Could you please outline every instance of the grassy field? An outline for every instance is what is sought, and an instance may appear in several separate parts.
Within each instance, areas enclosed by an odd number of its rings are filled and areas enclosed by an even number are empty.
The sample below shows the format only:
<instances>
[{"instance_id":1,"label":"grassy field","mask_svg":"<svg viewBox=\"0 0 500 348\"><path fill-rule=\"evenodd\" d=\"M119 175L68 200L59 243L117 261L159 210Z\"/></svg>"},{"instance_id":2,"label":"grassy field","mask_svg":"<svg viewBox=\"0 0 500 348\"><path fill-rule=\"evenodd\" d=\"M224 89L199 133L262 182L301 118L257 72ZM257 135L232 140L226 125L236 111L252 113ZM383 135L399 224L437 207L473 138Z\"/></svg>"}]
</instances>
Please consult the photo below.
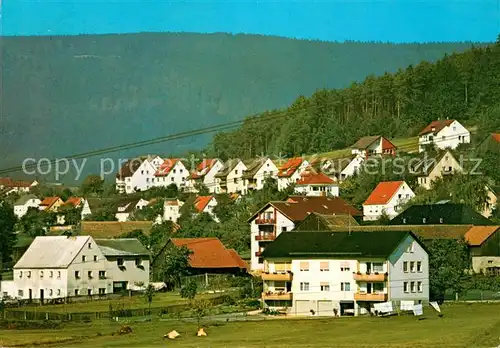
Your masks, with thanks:
<instances>
[{"instance_id":1,"label":"grassy field","mask_svg":"<svg viewBox=\"0 0 500 348\"><path fill-rule=\"evenodd\" d=\"M275 348L296 347L392 347L495 347L500 345L500 304L452 304L443 306L444 317L439 318L431 307L425 308L424 321L411 316L380 318L361 317L357 318L299 319L277 319L258 322L221 322L217 324L204 323L208 337L199 338L195 336L196 324L178 321L170 322L155 321L129 324L133 330L131 334L120 336L111 334L119 329L121 323L97 322L77 326L73 324L57 330L0 330L0 346L31 345L47 345L59 347L157 347L166 345L174 347L271 347ZM167 342L163 340L162 336L175 328L181 335L177 340Z\"/></svg>"},{"instance_id":2,"label":"grassy field","mask_svg":"<svg viewBox=\"0 0 500 348\"><path fill-rule=\"evenodd\" d=\"M97 312L104 312L109 310L109 303L116 309L118 308L131 309L138 309L147 308L148 304L144 296L137 296L127 297L125 296L115 300L91 300L82 302L65 304L49 305L12 308L8 310L49 312L54 313L74 313ZM183 304L188 302L184 299L182 299L177 293L156 293L153 299L152 307L165 307L170 305ZM199 295L200 297L207 298L215 296L216 295Z\"/></svg>"}]
</instances>

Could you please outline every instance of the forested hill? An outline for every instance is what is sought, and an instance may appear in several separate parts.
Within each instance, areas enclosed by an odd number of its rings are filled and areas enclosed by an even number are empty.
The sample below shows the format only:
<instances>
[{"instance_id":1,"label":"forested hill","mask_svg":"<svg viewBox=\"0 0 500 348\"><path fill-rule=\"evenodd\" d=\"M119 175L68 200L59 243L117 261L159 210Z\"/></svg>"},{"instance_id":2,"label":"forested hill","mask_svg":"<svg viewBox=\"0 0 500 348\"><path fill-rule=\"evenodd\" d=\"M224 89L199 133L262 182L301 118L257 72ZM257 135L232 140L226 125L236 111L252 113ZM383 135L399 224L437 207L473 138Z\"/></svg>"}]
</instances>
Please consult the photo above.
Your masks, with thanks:
<instances>
[{"instance_id":1,"label":"forested hill","mask_svg":"<svg viewBox=\"0 0 500 348\"><path fill-rule=\"evenodd\" d=\"M244 118L248 115L268 109L286 107L299 95L310 95L319 88L341 88L372 73L378 75L425 60L434 61L447 53L464 51L472 45L467 43L396 44L369 43L329 43L250 35L167 33L142 33L122 35L96 35L41 37L2 37L2 119L0 126L1 167L19 164L24 157L56 157L135 141ZM114 155L124 157L146 152L155 152L163 154L177 153L187 149L200 148L208 143L212 135L180 141L175 148L171 143Z\"/></svg>"},{"instance_id":2,"label":"forested hill","mask_svg":"<svg viewBox=\"0 0 500 348\"><path fill-rule=\"evenodd\" d=\"M483 134L489 131L498 131L500 127L500 41L489 46L471 49L462 53L448 55L434 63L422 62L391 74L387 73L379 77L369 76L361 83L353 83L349 88L332 90L327 89L318 91L308 98L298 97L288 108L266 112L255 118L249 118L241 128L233 132L218 134L214 139L212 148L219 157L251 157L262 153L296 155L323 152L352 145L359 137L367 135L384 135L389 137L414 136L427 124L432 120L450 118L461 120L470 125L480 125L479 130Z\"/></svg>"}]
</instances>

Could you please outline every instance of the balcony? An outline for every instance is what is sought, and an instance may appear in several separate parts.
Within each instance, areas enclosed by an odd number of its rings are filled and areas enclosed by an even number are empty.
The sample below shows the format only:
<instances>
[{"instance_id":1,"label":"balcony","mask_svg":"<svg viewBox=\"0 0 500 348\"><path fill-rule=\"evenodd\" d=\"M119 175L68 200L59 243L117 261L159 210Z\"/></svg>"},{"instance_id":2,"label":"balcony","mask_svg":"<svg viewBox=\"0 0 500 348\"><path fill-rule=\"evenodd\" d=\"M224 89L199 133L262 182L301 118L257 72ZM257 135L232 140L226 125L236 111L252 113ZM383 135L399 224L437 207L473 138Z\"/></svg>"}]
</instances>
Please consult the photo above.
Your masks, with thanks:
<instances>
[{"instance_id":1,"label":"balcony","mask_svg":"<svg viewBox=\"0 0 500 348\"><path fill-rule=\"evenodd\" d=\"M290 292L263 292L262 295L262 299L265 300L292 300L292 293Z\"/></svg>"},{"instance_id":2,"label":"balcony","mask_svg":"<svg viewBox=\"0 0 500 348\"><path fill-rule=\"evenodd\" d=\"M353 276L354 280L358 281L371 282L382 282L387 280L387 273L354 273Z\"/></svg>"},{"instance_id":3,"label":"balcony","mask_svg":"<svg viewBox=\"0 0 500 348\"><path fill-rule=\"evenodd\" d=\"M262 278L262 280L267 281L292 281L294 275L290 272L276 272L274 273L263 273L261 274Z\"/></svg>"},{"instance_id":4,"label":"balcony","mask_svg":"<svg viewBox=\"0 0 500 348\"><path fill-rule=\"evenodd\" d=\"M354 296L354 300L357 301L366 301L383 302L387 301L387 294L383 293L355 293Z\"/></svg>"},{"instance_id":5,"label":"balcony","mask_svg":"<svg viewBox=\"0 0 500 348\"><path fill-rule=\"evenodd\" d=\"M255 238L256 241L272 241L276 239L276 235L274 234L259 234L261 235L257 235Z\"/></svg>"},{"instance_id":6,"label":"balcony","mask_svg":"<svg viewBox=\"0 0 500 348\"><path fill-rule=\"evenodd\" d=\"M259 218L255 220L256 225L257 224L268 225L274 225L276 222L277 221L273 218Z\"/></svg>"}]
</instances>

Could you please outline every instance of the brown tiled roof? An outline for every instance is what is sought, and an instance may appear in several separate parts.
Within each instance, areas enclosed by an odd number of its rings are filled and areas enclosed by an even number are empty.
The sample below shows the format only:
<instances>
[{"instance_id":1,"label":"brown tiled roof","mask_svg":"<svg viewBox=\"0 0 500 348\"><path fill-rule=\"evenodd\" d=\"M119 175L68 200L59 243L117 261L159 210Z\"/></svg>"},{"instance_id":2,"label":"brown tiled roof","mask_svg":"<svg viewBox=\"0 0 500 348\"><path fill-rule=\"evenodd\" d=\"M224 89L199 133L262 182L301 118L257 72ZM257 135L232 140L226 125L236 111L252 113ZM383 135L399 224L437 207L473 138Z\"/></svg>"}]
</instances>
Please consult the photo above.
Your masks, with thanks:
<instances>
[{"instance_id":1,"label":"brown tiled roof","mask_svg":"<svg viewBox=\"0 0 500 348\"><path fill-rule=\"evenodd\" d=\"M466 241L472 246L480 246L493 234L500 229L500 226L474 226L469 229L465 235Z\"/></svg>"},{"instance_id":2,"label":"brown tiled roof","mask_svg":"<svg viewBox=\"0 0 500 348\"><path fill-rule=\"evenodd\" d=\"M262 166L268 159L269 158L258 158L260 159L256 159L248 165L246 170L244 172L243 178L249 179L254 177L258 171Z\"/></svg>"},{"instance_id":3,"label":"brown tiled roof","mask_svg":"<svg viewBox=\"0 0 500 348\"><path fill-rule=\"evenodd\" d=\"M114 238L123 234L136 230L142 230L144 234L149 234L153 223L152 221L129 221L125 222L109 221L81 221L81 235L89 235L95 238Z\"/></svg>"},{"instance_id":4,"label":"brown tiled roof","mask_svg":"<svg viewBox=\"0 0 500 348\"><path fill-rule=\"evenodd\" d=\"M43 200L40 204L40 206L46 206L46 209L49 209L61 198L57 197L47 197L43 199Z\"/></svg>"},{"instance_id":5,"label":"brown tiled roof","mask_svg":"<svg viewBox=\"0 0 500 348\"><path fill-rule=\"evenodd\" d=\"M246 269L247 265L235 251L231 249L226 249L225 247L218 238L171 238L171 241L176 247L185 246L193 252L190 256L190 266L193 268L235 268Z\"/></svg>"},{"instance_id":6,"label":"brown tiled roof","mask_svg":"<svg viewBox=\"0 0 500 348\"><path fill-rule=\"evenodd\" d=\"M376 141L382 137L379 135L375 135L377 136L366 136L359 139L355 144L351 146L351 148L356 149L365 149L367 148Z\"/></svg>"},{"instance_id":7,"label":"brown tiled roof","mask_svg":"<svg viewBox=\"0 0 500 348\"><path fill-rule=\"evenodd\" d=\"M223 169L216 174L215 176L221 178L227 177L232 170L234 170L237 165L241 162L243 162L239 159L237 158L235 159L229 159L229 160L225 162Z\"/></svg>"},{"instance_id":8,"label":"brown tiled roof","mask_svg":"<svg viewBox=\"0 0 500 348\"><path fill-rule=\"evenodd\" d=\"M429 133L433 133L437 134L438 133L444 128L452 124L455 120L438 120L432 122L422 130L419 134L419 136L421 136Z\"/></svg>"}]
</instances>

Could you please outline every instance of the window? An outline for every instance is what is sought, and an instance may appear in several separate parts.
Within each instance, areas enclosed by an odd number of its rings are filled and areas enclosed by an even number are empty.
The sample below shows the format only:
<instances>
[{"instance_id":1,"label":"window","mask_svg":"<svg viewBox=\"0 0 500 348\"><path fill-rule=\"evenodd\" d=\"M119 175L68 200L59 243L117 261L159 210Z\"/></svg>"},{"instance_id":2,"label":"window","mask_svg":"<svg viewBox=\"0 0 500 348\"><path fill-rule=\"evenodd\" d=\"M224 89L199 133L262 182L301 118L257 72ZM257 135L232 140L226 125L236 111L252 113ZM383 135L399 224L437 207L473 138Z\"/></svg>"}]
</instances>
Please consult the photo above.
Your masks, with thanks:
<instances>
[{"instance_id":1,"label":"window","mask_svg":"<svg viewBox=\"0 0 500 348\"><path fill-rule=\"evenodd\" d=\"M309 262L300 262L300 271L309 271Z\"/></svg>"},{"instance_id":2,"label":"window","mask_svg":"<svg viewBox=\"0 0 500 348\"><path fill-rule=\"evenodd\" d=\"M380 263L372 263L372 268L374 272L383 272L384 266L383 268L383 263L379 262Z\"/></svg>"},{"instance_id":3,"label":"window","mask_svg":"<svg viewBox=\"0 0 500 348\"><path fill-rule=\"evenodd\" d=\"M79 271L75 271L74 275L75 273L75 278L78 279L80 279L80 272Z\"/></svg>"},{"instance_id":4,"label":"window","mask_svg":"<svg viewBox=\"0 0 500 348\"><path fill-rule=\"evenodd\" d=\"M138 267L142 266L142 260L141 258L137 258L136 257L135 262L136 267Z\"/></svg>"},{"instance_id":5,"label":"window","mask_svg":"<svg viewBox=\"0 0 500 348\"><path fill-rule=\"evenodd\" d=\"M412 261L410 263L410 272L414 273L415 271L415 263L416 262Z\"/></svg>"},{"instance_id":6,"label":"window","mask_svg":"<svg viewBox=\"0 0 500 348\"><path fill-rule=\"evenodd\" d=\"M92 248L92 244L90 243L88 243L88 249L91 249Z\"/></svg>"},{"instance_id":7,"label":"window","mask_svg":"<svg viewBox=\"0 0 500 348\"><path fill-rule=\"evenodd\" d=\"M22 278L23 272L21 271L19 271L19 278Z\"/></svg>"},{"instance_id":8,"label":"window","mask_svg":"<svg viewBox=\"0 0 500 348\"><path fill-rule=\"evenodd\" d=\"M320 262L320 271L329 271L329 262Z\"/></svg>"},{"instance_id":9,"label":"window","mask_svg":"<svg viewBox=\"0 0 500 348\"><path fill-rule=\"evenodd\" d=\"M340 266L341 273L342 272L349 272L350 270L350 264L347 262L342 262Z\"/></svg>"},{"instance_id":10,"label":"window","mask_svg":"<svg viewBox=\"0 0 500 348\"><path fill-rule=\"evenodd\" d=\"M321 282L320 285L320 290L323 292L329 292L330 290L330 286L328 282Z\"/></svg>"},{"instance_id":11,"label":"window","mask_svg":"<svg viewBox=\"0 0 500 348\"><path fill-rule=\"evenodd\" d=\"M345 291L346 292L350 291L350 283L346 282L341 282L341 291Z\"/></svg>"},{"instance_id":12,"label":"window","mask_svg":"<svg viewBox=\"0 0 500 348\"><path fill-rule=\"evenodd\" d=\"M414 244L415 243L411 242L407 249L408 254L409 253L413 253L414 251Z\"/></svg>"},{"instance_id":13,"label":"window","mask_svg":"<svg viewBox=\"0 0 500 348\"><path fill-rule=\"evenodd\" d=\"M58 273L57 278L60 279L61 277L61 273L59 270Z\"/></svg>"},{"instance_id":14,"label":"window","mask_svg":"<svg viewBox=\"0 0 500 348\"><path fill-rule=\"evenodd\" d=\"M92 289L87 289L87 295L90 296L92 295Z\"/></svg>"},{"instance_id":15,"label":"window","mask_svg":"<svg viewBox=\"0 0 500 348\"><path fill-rule=\"evenodd\" d=\"M18 295L19 297L23 297L24 296L23 291L24 290L18 290Z\"/></svg>"},{"instance_id":16,"label":"window","mask_svg":"<svg viewBox=\"0 0 500 348\"><path fill-rule=\"evenodd\" d=\"M106 277L106 272L104 271L99 271L99 279L105 279Z\"/></svg>"},{"instance_id":17,"label":"window","mask_svg":"<svg viewBox=\"0 0 500 348\"><path fill-rule=\"evenodd\" d=\"M61 290L59 288L57 291L57 295L60 295L61 294Z\"/></svg>"},{"instance_id":18,"label":"window","mask_svg":"<svg viewBox=\"0 0 500 348\"><path fill-rule=\"evenodd\" d=\"M79 295L79 289L75 289L74 292L76 297L77 296Z\"/></svg>"},{"instance_id":19,"label":"window","mask_svg":"<svg viewBox=\"0 0 500 348\"><path fill-rule=\"evenodd\" d=\"M92 279L93 277L92 271L88 271L88 279Z\"/></svg>"},{"instance_id":20,"label":"window","mask_svg":"<svg viewBox=\"0 0 500 348\"><path fill-rule=\"evenodd\" d=\"M173 173L175 174L176 173L176 169L173 169Z\"/></svg>"},{"instance_id":21,"label":"window","mask_svg":"<svg viewBox=\"0 0 500 348\"><path fill-rule=\"evenodd\" d=\"M53 271L50 271L49 273L49 277L52 278L53 278Z\"/></svg>"},{"instance_id":22,"label":"window","mask_svg":"<svg viewBox=\"0 0 500 348\"><path fill-rule=\"evenodd\" d=\"M406 262L403 262L403 272L407 273L408 271L408 262L404 261Z\"/></svg>"},{"instance_id":23,"label":"window","mask_svg":"<svg viewBox=\"0 0 500 348\"><path fill-rule=\"evenodd\" d=\"M144 170L141 170L141 174L144 174Z\"/></svg>"},{"instance_id":24,"label":"window","mask_svg":"<svg viewBox=\"0 0 500 348\"><path fill-rule=\"evenodd\" d=\"M27 278L31 278L31 271L28 271L27 274Z\"/></svg>"},{"instance_id":25,"label":"window","mask_svg":"<svg viewBox=\"0 0 500 348\"><path fill-rule=\"evenodd\" d=\"M416 292L415 283L416 282L412 282L410 283L411 285L411 292L414 293Z\"/></svg>"},{"instance_id":26,"label":"window","mask_svg":"<svg viewBox=\"0 0 500 348\"><path fill-rule=\"evenodd\" d=\"M422 263L421 261L417 261L417 272L422 272Z\"/></svg>"},{"instance_id":27,"label":"window","mask_svg":"<svg viewBox=\"0 0 500 348\"><path fill-rule=\"evenodd\" d=\"M97 262L98 260L98 259L97 255L94 255L93 258L94 262Z\"/></svg>"},{"instance_id":28,"label":"window","mask_svg":"<svg viewBox=\"0 0 500 348\"><path fill-rule=\"evenodd\" d=\"M51 289L49 289L49 296L52 296L53 294L53 290Z\"/></svg>"},{"instance_id":29,"label":"window","mask_svg":"<svg viewBox=\"0 0 500 348\"><path fill-rule=\"evenodd\" d=\"M99 288L99 295L102 295L106 293L106 289L104 288Z\"/></svg>"},{"instance_id":30,"label":"window","mask_svg":"<svg viewBox=\"0 0 500 348\"><path fill-rule=\"evenodd\" d=\"M123 258L117 258L117 264L119 267L124 265L124 261Z\"/></svg>"},{"instance_id":31,"label":"window","mask_svg":"<svg viewBox=\"0 0 500 348\"><path fill-rule=\"evenodd\" d=\"M419 281L417 283L417 288L419 293L422 293L423 292L423 288L422 283L423 282Z\"/></svg>"},{"instance_id":32,"label":"window","mask_svg":"<svg viewBox=\"0 0 500 348\"><path fill-rule=\"evenodd\" d=\"M287 227L282 227L281 230L282 232L286 232L287 231Z\"/></svg>"},{"instance_id":33,"label":"window","mask_svg":"<svg viewBox=\"0 0 500 348\"><path fill-rule=\"evenodd\" d=\"M40 278L43 278L44 276L44 272L42 271L40 271Z\"/></svg>"},{"instance_id":34,"label":"window","mask_svg":"<svg viewBox=\"0 0 500 348\"><path fill-rule=\"evenodd\" d=\"M309 282L301 282L300 285L300 291L309 291Z\"/></svg>"},{"instance_id":35,"label":"window","mask_svg":"<svg viewBox=\"0 0 500 348\"><path fill-rule=\"evenodd\" d=\"M86 262L86 257L84 254L82 257L82 262Z\"/></svg>"},{"instance_id":36,"label":"window","mask_svg":"<svg viewBox=\"0 0 500 348\"><path fill-rule=\"evenodd\" d=\"M405 293L408 293L409 292L408 283L409 282L404 282L403 285L403 289Z\"/></svg>"},{"instance_id":37,"label":"window","mask_svg":"<svg viewBox=\"0 0 500 348\"><path fill-rule=\"evenodd\" d=\"M171 177L171 182L174 182L174 177Z\"/></svg>"}]
</instances>

